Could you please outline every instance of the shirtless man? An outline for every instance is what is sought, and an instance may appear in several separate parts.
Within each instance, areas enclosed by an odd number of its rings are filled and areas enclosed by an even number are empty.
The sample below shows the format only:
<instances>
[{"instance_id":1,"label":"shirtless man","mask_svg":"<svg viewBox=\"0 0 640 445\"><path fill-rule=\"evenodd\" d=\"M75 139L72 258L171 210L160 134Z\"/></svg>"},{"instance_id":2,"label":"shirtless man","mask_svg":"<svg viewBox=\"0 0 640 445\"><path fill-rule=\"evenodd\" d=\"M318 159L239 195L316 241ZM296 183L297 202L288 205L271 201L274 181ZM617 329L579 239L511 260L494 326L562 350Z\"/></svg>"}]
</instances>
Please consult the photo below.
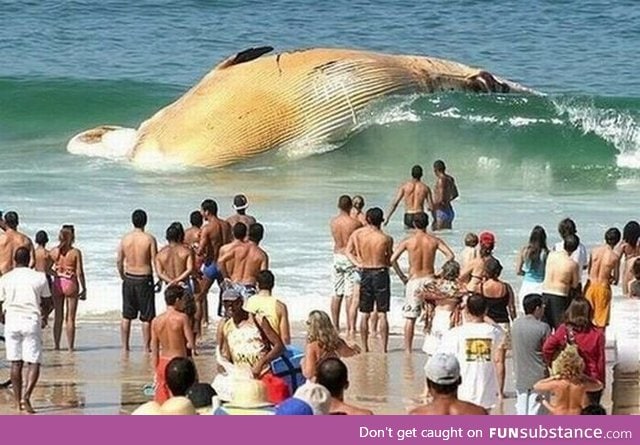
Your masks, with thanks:
<instances>
[{"instance_id":1,"label":"shirtless man","mask_svg":"<svg viewBox=\"0 0 640 445\"><path fill-rule=\"evenodd\" d=\"M195 297L200 293L202 277L201 269L204 261L203 257L197 255L203 219L201 212L198 209L190 214L190 222L191 226L184 232L184 244L191 249L194 255L194 264L193 273L190 280L195 303ZM208 301L205 297L202 301L202 319L209 321ZM209 323L200 323L205 326Z\"/></svg>"},{"instance_id":2,"label":"shirtless man","mask_svg":"<svg viewBox=\"0 0 640 445\"><path fill-rule=\"evenodd\" d=\"M475 404L468 402L459 400L457 394L461 379L460 366L456 356L451 354L437 353L429 358L425 366L426 379L428 391L432 398L431 402L425 405L419 406L409 412L410 415L488 415L487 410Z\"/></svg>"},{"instance_id":3,"label":"shirtless man","mask_svg":"<svg viewBox=\"0 0 640 445\"><path fill-rule=\"evenodd\" d=\"M403 314L405 319L404 338L404 343L405 352L411 353L412 349L416 319L422 314L423 300L416 295L422 288L434 280L435 276L434 267L436 252L439 251L445 255L445 261L454 260L454 254L448 245L442 240L427 233L428 219L427 214L423 212L415 215L413 219L414 229L413 233L399 244L390 259L392 265L397 275L406 286L405 293L405 303L403 307ZM409 260L409 277L405 275L398 264L398 260L406 250Z\"/></svg>"},{"instance_id":4,"label":"shirtless man","mask_svg":"<svg viewBox=\"0 0 640 445\"><path fill-rule=\"evenodd\" d=\"M132 223L135 229L123 237L118 248L117 257L117 269L122 280L123 304L121 328L121 341L123 351L130 351L129 343L130 337L131 321L139 316L141 322L145 352L150 351L151 336L150 329L150 324L155 315L155 300L153 266L157 252L157 242L153 236L145 232L145 227L147 223L147 215L144 210L138 209L132 213Z\"/></svg>"},{"instance_id":5,"label":"shirtless man","mask_svg":"<svg viewBox=\"0 0 640 445\"><path fill-rule=\"evenodd\" d=\"M218 212L218 207L216 202L211 199L207 199L202 202L201 206L202 214L207 223L202 229L200 233L200 238L196 255L202 258L204 262L201 271L203 275L200 285L200 292L196 297L196 302L199 313L203 313L203 306L209 291L214 281L220 285L223 279L218 266L219 249L231 240L231 229L228 223L217 216ZM204 320L206 324L209 320Z\"/></svg>"},{"instance_id":6,"label":"shirtless man","mask_svg":"<svg viewBox=\"0 0 640 445\"><path fill-rule=\"evenodd\" d=\"M264 229L261 223L254 223L249 227L248 242L239 242L233 247L226 251L220 259L221 264L224 264L224 270L225 276L234 286L239 287L244 298L248 298L257 292L256 283L258 273L263 270L267 270L269 266L269 258L267 254L259 245L264 235ZM241 229L236 223L236 232L240 237Z\"/></svg>"},{"instance_id":7,"label":"shirtless man","mask_svg":"<svg viewBox=\"0 0 640 445\"><path fill-rule=\"evenodd\" d=\"M166 380L166 366L173 358L178 357L186 358L190 349L194 348L195 342L194 336L188 316L181 312L185 295L185 291L182 286L171 284L165 291L166 312L155 318L152 323L152 338L151 342L152 354L152 365L155 372L155 401L161 404L171 396Z\"/></svg>"},{"instance_id":8,"label":"shirtless man","mask_svg":"<svg viewBox=\"0 0 640 445\"><path fill-rule=\"evenodd\" d=\"M605 244L597 247L592 250L589 262L588 270L589 280L586 286L585 293L585 297L590 303L593 309L593 322L595 326L602 327L607 327L609 323L612 295L611 284L617 285L619 278L620 253L614 249L620 241L621 237L620 231L615 228L611 228L606 231L604 238Z\"/></svg>"},{"instance_id":9,"label":"shirtless man","mask_svg":"<svg viewBox=\"0 0 640 445\"><path fill-rule=\"evenodd\" d=\"M583 407L586 393L600 392L603 388L602 383L584 375L585 364L574 345L570 345L563 350L553 363L552 376L537 382L532 389L539 393L549 392L551 396L551 401L543 400L543 404L552 415L579 415Z\"/></svg>"},{"instance_id":10,"label":"shirtless man","mask_svg":"<svg viewBox=\"0 0 640 445\"><path fill-rule=\"evenodd\" d=\"M237 214L231 216L226 220L232 228L237 222L241 222L245 224L247 228L256 223L256 219L252 216L246 214L246 210L248 207L248 202L246 196L242 194L234 196L233 207Z\"/></svg>"},{"instance_id":11,"label":"shirtless man","mask_svg":"<svg viewBox=\"0 0 640 445\"><path fill-rule=\"evenodd\" d=\"M14 268L14 258L16 250L21 247L27 248L30 253L30 262L29 267L33 267L35 259L35 253L33 245L30 238L18 231L19 217L16 212L11 211L4 214L4 233L0 234L0 276L4 275Z\"/></svg>"},{"instance_id":12,"label":"shirtless man","mask_svg":"<svg viewBox=\"0 0 640 445\"><path fill-rule=\"evenodd\" d=\"M353 287L357 280L355 268L354 266L345 255L345 251L349 238L353 232L362 226L358 220L352 217L350 213L352 209L352 199L347 195L341 195L338 200L338 204L339 214L331 219L330 226L331 232L334 243L333 254L334 254L333 267L333 275L332 273L335 294L332 299L331 306L331 313L333 322L337 330L340 331L340 311L343 299L346 297L345 307L347 314L347 334L350 338L355 335L355 327L357 312L351 309L352 305Z\"/></svg>"},{"instance_id":13,"label":"shirtless man","mask_svg":"<svg viewBox=\"0 0 640 445\"><path fill-rule=\"evenodd\" d=\"M195 210L190 215L190 222L191 226L185 231L184 236L184 243L194 251L194 253L197 252L200 238L201 231L203 224L203 217L200 211Z\"/></svg>"},{"instance_id":14,"label":"shirtless man","mask_svg":"<svg viewBox=\"0 0 640 445\"><path fill-rule=\"evenodd\" d=\"M194 267L194 255L192 250L188 248L184 242L184 233L180 230L181 225L174 223L166 229L166 238L168 245L164 246L158 253L155 260L156 271L159 278L169 286L178 285L184 285L189 287L191 292L194 290L191 287L190 278L193 273Z\"/></svg>"},{"instance_id":15,"label":"shirtless man","mask_svg":"<svg viewBox=\"0 0 640 445\"><path fill-rule=\"evenodd\" d=\"M578 263L571 259L571 255L575 252L581 242L577 236L572 234L567 236L564 240L564 250L549 253L546 264L545 273L542 289L543 300L545 303L545 315L543 320L547 323L554 329L558 327L562 321L566 310L570 302L572 293L580 293L580 267Z\"/></svg>"},{"instance_id":16,"label":"shirtless man","mask_svg":"<svg viewBox=\"0 0 640 445\"><path fill-rule=\"evenodd\" d=\"M405 210L404 219L404 223L405 229L412 229L414 215L425 212L424 205L426 201L428 211L433 211L432 194L430 188L421 181L423 174L423 168L419 165L414 165L411 172L412 179L404 184L399 188L396 196L393 201L389 210L387 218L384 224L387 225L400 202L404 199Z\"/></svg>"},{"instance_id":17,"label":"shirtless man","mask_svg":"<svg viewBox=\"0 0 640 445\"><path fill-rule=\"evenodd\" d=\"M368 225L353 232L349 239L345 252L350 261L360 270L361 280L359 302L359 310L363 315L360 325L361 337L364 351L368 352L369 319L372 311L376 308L379 316L383 352L387 353L389 329L387 316L390 306L390 279L389 274L390 260L393 250L393 238L382 231L381 226L384 220L383 211L376 207L368 210L366 214Z\"/></svg>"},{"instance_id":18,"label":"shirtless man","mask_svg":"<svg viewBox=\"0 0 640 445\"><path fill-rule=\"evenodd\" d=\"M331 357L323 360L317 365L316 379L316 383L325 387L331 395L331 404L329 414L364 415L373 415L372 411L351 405L344 402L344 392L349 388L348 374L348 370L345 364L339 358Z\"/></svg>"},{"instance_id":19,"label":"shirtless man","mask_svg":"<svg viewBox=\"0 0 640 445\"><path fill-rule=\"evenodd\" d=\"M453 177L445 173L446 166L442 160L438 160L434 162L433 168L436 178L436 182L434 190L433 205L433 211L434 219L432 227L433 230L451 229L453 220L455 215L451 202L458 197L458 190Z\"/></svg>"}]
</instances>

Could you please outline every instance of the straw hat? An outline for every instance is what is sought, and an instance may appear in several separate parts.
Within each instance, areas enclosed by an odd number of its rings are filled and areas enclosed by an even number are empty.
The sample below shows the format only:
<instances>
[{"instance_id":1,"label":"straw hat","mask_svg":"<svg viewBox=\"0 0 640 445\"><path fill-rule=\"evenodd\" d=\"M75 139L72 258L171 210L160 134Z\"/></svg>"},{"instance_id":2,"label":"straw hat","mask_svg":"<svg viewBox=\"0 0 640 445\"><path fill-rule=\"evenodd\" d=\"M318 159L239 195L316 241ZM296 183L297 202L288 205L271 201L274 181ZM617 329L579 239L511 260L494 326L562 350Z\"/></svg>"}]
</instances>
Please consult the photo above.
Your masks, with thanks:
<instances>
[{"instance_id":1,"label":"straw hat","mask_svg":"<svg viewBox=\"0 0 640 445\"><path fill-rule=\"evenodd\" d=\"M185 397L179 396L181 397L173 397L167 400L161 407L161 414L166 415L197 415L196 411L193 405L189 399Z\"/></svg>"},{"instance_id":2,"label":"straw hat","mask_svg":"<svg viewBox=\"0 0 640 445\"><path fill-rule=\"evenodd\" d=\"M273 406L273 404L267 399L267 390L265 384L259 380L251 379L236 379L234 383L232 399L226 406L230 408L242 408L246 409L257 408L263 408Z\"/></svg>"},{"instance_id":3,"label":"straw hat","mask_svg":"<svg viewBox=\"0 0 640 445\"><path fill-rule=\"evenodd\" d=\"M161 415L162 413L160 404L154 401L150 401L145 403L134 410L130 415Z\"/></svg>"}]
</instances>

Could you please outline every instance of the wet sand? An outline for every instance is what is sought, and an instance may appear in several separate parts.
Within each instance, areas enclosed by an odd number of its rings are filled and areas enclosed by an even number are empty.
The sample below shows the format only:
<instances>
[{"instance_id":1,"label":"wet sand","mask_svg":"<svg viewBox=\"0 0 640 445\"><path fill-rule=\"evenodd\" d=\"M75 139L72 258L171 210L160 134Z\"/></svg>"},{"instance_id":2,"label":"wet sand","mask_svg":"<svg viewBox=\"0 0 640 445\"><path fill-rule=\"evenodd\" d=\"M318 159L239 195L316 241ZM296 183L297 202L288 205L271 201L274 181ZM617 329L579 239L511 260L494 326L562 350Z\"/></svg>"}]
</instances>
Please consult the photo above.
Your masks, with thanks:
<instances>
[{"instance_id":1,"label":"wet sand","mask_svg":"<svg viewBox=\"0 0 640 445\"><path fill-rule=\"evenodd\" d=\"M153 378L149 355L142 351L139 324L135 324L132 333L132 352L121 353L119 341L119 322L83 322L78 325L77 339L78 349L73 353L52 350L51 328L45 330L44 364L40 380L32 398L32 404L39 414L127 414L149 399L142 391L144 385L152 382ZM422 335L416 337L414 354L408 355L402 351L402 337L392 334L389 354L380 354L377 339L372 339L373 352L346 359L350 372L350 386L346 399L380 414L403 414L420 403L424 388L423 368L426 356L418 349L422 342ZM199 356L195 358L201 381L212 381L215 374L214 346L215 328L213 324L207 330L199 348ZM628 401L618 405L618 412L626 414L639 412L631 401L638 400L638 379L631 379L617 381L613 386L618 397ZM494 409L492 414L516 414L511 362L508 358L506 392L512 396ZM608 382L602 404L611 412L611 401L613 349L608 347ZM0 390L0 414L15 414L10 390ZM301 326L295 326L293 343L301 347L304 341ZM8 377L7 366L3 359L0 365L0 381ZM0 357L4 357L4 348L0 345Z\"/></svg>"}]
</instances>

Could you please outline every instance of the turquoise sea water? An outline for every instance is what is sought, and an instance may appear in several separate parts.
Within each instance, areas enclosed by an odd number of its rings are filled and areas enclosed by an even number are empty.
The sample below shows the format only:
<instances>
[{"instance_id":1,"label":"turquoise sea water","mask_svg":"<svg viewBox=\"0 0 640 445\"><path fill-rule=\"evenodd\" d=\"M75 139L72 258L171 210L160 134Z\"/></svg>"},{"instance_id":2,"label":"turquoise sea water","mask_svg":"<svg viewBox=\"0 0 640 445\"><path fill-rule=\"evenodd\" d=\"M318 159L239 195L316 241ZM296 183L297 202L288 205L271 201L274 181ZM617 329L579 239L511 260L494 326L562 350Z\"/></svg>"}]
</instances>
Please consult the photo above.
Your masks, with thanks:
<instances>
[{"instance_id":1,"label":"turquoise sea water","mask_svg":"<svg viewBox=\"0 0 640 445\"><path fill-rule=\"evenodd\" d=\"M45 228L53 239L61 223L71 222L77 226L78 245L85 253L90 299L81 308L82 314L118 311L121 302L115 270L115 249L134 208L143 207L150 213L150 230L161 239L166 225L175 220L184 221L205 197L217 198L224 215L231 213L231 196L240 191L250 196L250 210L268 227L265 241L277 279L277 292L291 304L295 318L302 318L311 307L329 308L331 244L327 226L339 194L364 194L367 204L385 207L414 162L428 166L437 158L444 159L461 186L455 230L443 236L459 251L464 232L490 229L498 234L497 254L505 264L505 276L517 285L512 266L515 254L534 224L543 224L555 242L557 221L568 215L577 221L581 238L589 247L599 242L604 229L637 218L637 192L640 181L640 63L640 4L635 1L535 1L529 2L439 1L423 2L395 1L224 1L167 2L76 1L64 2L0 2L0 210L18 210L27 234ZM361 130L337 146L307 147L304 152L284 152L264 160L217 170L135 168L122 161L69 155L66 142L79 131L106 123L133 127L176 98L226 56L255 45L273 45L277 51L308 47L345 47L399 53L438 56L481 67L547 94L541 97L480 96L453 94L398 98L375 105ZM404 235L398 215L388 229L398 239ZM394 280L395 309L401 304L402 289Z\"/></svg>"}]
</instances>

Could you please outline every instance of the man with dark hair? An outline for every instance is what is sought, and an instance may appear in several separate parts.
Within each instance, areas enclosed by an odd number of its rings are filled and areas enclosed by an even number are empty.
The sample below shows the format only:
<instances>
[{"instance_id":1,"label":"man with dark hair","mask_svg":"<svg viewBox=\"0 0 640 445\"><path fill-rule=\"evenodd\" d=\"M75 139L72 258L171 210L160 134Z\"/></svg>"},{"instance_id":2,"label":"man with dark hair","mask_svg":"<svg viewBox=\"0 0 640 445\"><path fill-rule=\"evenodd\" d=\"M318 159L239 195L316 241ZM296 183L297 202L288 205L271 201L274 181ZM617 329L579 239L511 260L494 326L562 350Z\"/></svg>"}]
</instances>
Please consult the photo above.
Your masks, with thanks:
<instances>
[{"instance_id":1,"label":"man with dark hair","mask_svg":"<svg viewBox=\"0 0 640 445\"><path fill-rule=\"evenodd\" d=\"M436 160L433 165L433 170L436 177L436 183L434 188L433 205L433 213L434 219L432 228L434 230L451 229L453 220L455 215L451 202L458 197L458 190L453 177L445 172L445 163L441 160Z\"/></svg>"},{"instance_id":2,"label":"man with dark hair","mask_svg":"<svg viewBox=\"0 0 640 445\"><path fill-rule=\"evenodd\" d=\"M541 321L544 314L544 306L542 296L535 294L528 294L523 299L524 316L518 317L511 326L511 337L516 393L516 411L518 415L535 415L544 414L545 410L540 401L541 394L536 393L533 388L536 382L548 377L547 367L543 358L542 349L544 342L551 332L549 325Z\"/></svg>"},{"instance_id":3,"label":"man with dark hair","mask_svg":"<svg viewBox=\"0 0 640 445\"><path fill-rule=\"evenodd\" d=\"M472 294L467 298L464 323L452 329L444 340L442 352L454 354L460 363L462 380L458 394L460 400L471 402L489 410L497 403L498 386L496 364L501 360L500 354L504 333L497 325L490 324L485 321L487 303L484 297L478 294Z\"/></svg>"},{"instance_id":4,"label":"man with dark hair","mask_svg":"<svg viewBox=\"0 0 640 445\"><path fill-rule=\"evenodd\" d=\"M119 244L117 256L117 269L122 280L123 306L121 328L121 337L122 349L126 351L130 350L129 342L130 338L131 321L139 316L142 326L143 339L145 351L150 351L151 336L150 331L150 324L155 315L154 271L153 266L155 262L157 251L157 242L153 236L145 232L145 227L147 223L147 215L144 210L138 209L132 213L132 223L135 229L124 236Z\"/></svg>"},{"instance_id":5,"label":"man with dark hair","mask_svg":"<svg viewBox=\"0 0 640 445\"><path fill-rule=\"evenodd\" d=\"M262 270L257 274L256 281L258 290L257 294L248 299L245 305L245 310L250 313L261 316L266 317L273 329L280 337L285 345L291 344L290 325L288 311L286 304L272 295L275 278L273 274L270 270Z\"/></svg>"},{"instance_id":6,"label":"man with dark hair","mask_svg":"<svg viewBox=\"0 0 640 445\"><path fill-rule=\"evenodd\" d=\"M201 211L195 210L190 215L190 222L191 226L185 231L184 238L184 243L189 247L194 250L194 253L197 252L201 229L203 225L203 217Z\"/></svg>"},{"instance_id":7,"label":"man with dark hair","mask_svg":"<svg viewBox=\"0 0 640 445\"><path fill-rule=\"evenodd\" d=\"M382 210L378 207L367 210L366 215L368 225L351 233L345 252L350 261L360 270L361 279L359 301L359 310L363 314L360 325L361 337L364 351L369 352L368 338L369 330L369 320L374 308L377 309L380 325L383 352L387 353L389 329L387 315L390 308L390 281L389 272L390 260L393 249L393 238L382 231L381 226L384 219Z\"/></svg>"},{"instance_id":8,"label":"man with dark hair","mask_svg":"<svg viewBox=\"0 0 640 445\"><path fill-rule=\"evenodd\" d=\"M226 221L232 228L236 223L241 222L246 225L247 228L256 222L256 218L245 213L248 206L248 200L244 194L239 194L234 197L233 202L233 207L237 214L230 216Z\"/></svg>"},{"instance_id":9,"label":"man with dark hair","mask_svg":"<svg viewBox=\"0 0 640 445\"><path fill-rule=\"evenodd\" d=\"M167 310L153 320L151 345L152 351L152 365L155 370L155 401L162 403L170 397L168 383L167 366L175 357L182 357L186 358L195 345L195 341L189 318L182 312L185 296L185 291L181 285L171 284L165 291L165 299ZM172 394L176 396L185 394Z\"/></svg>"},{"instance_id":10,"label":"man with dark hair","mask_svg":"<svg viewBox=\"0 0 640 445\"><path fill-rule=\"evenodd\" d=\"M357 311L350 311L354 289L357 281L357 273L354 266L345 254L345 249L351 234L362 226L359 221L351 216L352 201L349 195L341 195L338 200L338 205L339 213L330 222L330 226L332 237L334 242L333 251L333 267L332 274L334 289L334 293L331 304L331 316L336 329L340 330L340 311L343 299L346 297L345 307L347 316L347 335L351 337L355 336L355 326L357 315Z\"/></svg>"},{"instance_id":11,"label":"man with dark hair","mask_svg":"<svg viewBox=\"0 0 640 445\"><path fill-rule=\"evenodd\" d=\"M218 264L220 248L224 245L231 241L231 226L225 221L218 217L218 207L216 202L211 199L207 199L202 202L201 206L202 214L207 223L202 229L200 233L200 239L198 244L197 255L203 259L203 265L201 269L202 275L202 280L200 283L200 293L195 297L199 315L203 313L204 302L211 287L213 282L217 282L220 287L223 277ZM208 325L208 320L203 321Z\"/></svg>"},{"instance_id":12,"label":"man with dark hair","mask_svg":"<svg viewBox=\"0 0 640 445\"><path fill-rule=\"evenodd\" d=\"M404 219L404 225L406 230L413 229L413 219L416 214L425 212L425 202L429 211L433 210L432 194L430 188L422 182L423 171L421 166L415 164L411 171L412 179L408 181L400 186L387 214L387 218L383 224L387 225L400 202L404 199L405 210Z\"/></svg>"},{"instance_id":13,"label":"man with dark hair","mask_svg":"<svg viewBox=\"0 0 640 445\"><path fill-rule=\"evenodd\" d=\"M542 295L545 306L545 315L543 320L550 325L552 329L557 328L562 322L565 311L569 305L572 295L576 294L580 294L580 271L579 264L572 259L572 254L577 250L580 243L579 238L573 234L565 236L564 243L564 250L551 252L547 258L545 269L545 276L542 287Z\"/></svg>"},{"instance_id":14,"label":"man with dark hair","mask_svg":"<svg viewBox=\"0 0 640 445\"><path fill-rule=\"evenodd\" d=\"M329 414L364 415L373 415L372 411L344 403L344 393L349 386L348 375L348 370L345 364L339 358L330 357L321 361L318 365L316 376L316 383L325 387L331 395L331 405Z\"/></svg>"},{"instance_id":15,"label":"man with dark hair","mask_svg":"<svg viewBox=\"0 0 640 445\"><path fill-rule=\"evenodd\" d=\"M196 367L191 359L183 357L176 357L169 361L166 367L166 383L172 397L185 397L188 391L198 380Z\"/></svg>"},{"instance_id":16,"label":"man with dark hair","mask_svg":"<svg viewBox=\"0 0 640 445\"><path fill-rule=\"evenodd\" d=\"M561 220L558 226L558 232L562 240L556 243L553 250L561 252L564 251L564 241L567 236L572 235L577 235L577 230L575 222L571 218L566 218ZM585 246L579 242L578 246L570 255L571 259L579 265L579 270L580 278L582 278L582 273L588 268L588 252Z\"/></svg>"},{"instance_id":17,"label":"man with dark hair","mask_svg":"<svg viewBox=\"0 0 640 445\"><path fill-rule=\"evenodd\" d=\"M31 268L34 264L35 258L34 246L29 237L18 231L19 217L16 212L11 211L4 214L4 233L0 233L0 276L7 273L13 269L14 265L14 256L18 248L23 247L27 248L30 254L31 262L29 265Z\"/></svg>"},{"instance_id":18,"label":"man with dark hair","mask_svg":"<svg viewBox=\"0 0 640 445\"><path fill-rule=\"evenodd\" d=\"M432 399L430 403L418 407L409 412L410 415L488 415L487 410L475 404L458 399L458 389L461 383L460 365L456 356L449 354L437 353L429 358L424 368L428 390Z\"/></svg>"},{"instance_id":19,"label":"man with dark hair","mask_svg":"<svg viewBox=\"0 0 640 445\"><path fill-rule=\"evenodd\" d=\"M454 260L454 254L448 245L442 240L427 233L428 217L425 212L415 214L413 222L414 231L398 245L390 259L392 265L398 276L406 286L405 291L405 303L403 307L403 314L405 319L404 338L404 344L405 352L411 353L412 349L416 319L422 314L423 300L417 296L418 292L435 279L434 263L437 251L445 255L445 261ZM405 275L398 264L398 260L406 250L409 260L409 277Z\"/></svg>"},{"instance_id":20,"label":"man with dark hair","mask_svg":"<svg viewBox=\"0 0 640 445\"><path fill-rule=\"evenodd\" d=\"M621 232L616 228L611 228L606 231L604 238L606 243L593 249L590 257L588 271L589 279L586 286L585 293L585 297L590 303L593 309L593 322L595 326L605 328L609 324L612 295L611 284L617 285L619 280L620 257L620 253L615 249L621 239Z\"/></svg>"},{"instance_id":21,"label":"man with dark hair","mask_svg":"<svg viewBox=\"0 0 640 445\"><path fill-rule=\"evenodd\" d=\"M30 397L38 380L42 358L42 333L41 328L42 314L52 307L48 282L44 273L35 271L29 268L31 258L29 249L25 247L17 247L14 256L15 268L0 277L0 323L5 324L6 358L11 364L11 379L16 409L30 413L35 412L30 403ZM23 365L27 363L27 370L26 388L23 394Z\"/></svg>"}]
</instances>

